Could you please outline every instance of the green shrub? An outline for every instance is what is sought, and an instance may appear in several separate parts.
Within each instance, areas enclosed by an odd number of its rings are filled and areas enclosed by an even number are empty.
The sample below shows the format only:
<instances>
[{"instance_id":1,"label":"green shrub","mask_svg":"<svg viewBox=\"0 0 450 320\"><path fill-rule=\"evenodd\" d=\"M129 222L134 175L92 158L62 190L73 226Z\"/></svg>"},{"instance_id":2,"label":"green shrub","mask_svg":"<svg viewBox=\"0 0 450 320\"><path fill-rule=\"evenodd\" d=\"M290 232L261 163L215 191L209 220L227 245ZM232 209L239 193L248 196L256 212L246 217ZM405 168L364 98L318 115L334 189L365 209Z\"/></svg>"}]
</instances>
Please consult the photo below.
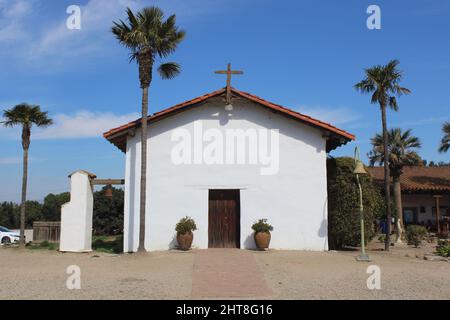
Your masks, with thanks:
<instances>
[{"instance_id":1,"label":"green shrub","mask_svg":"<svg viewBox=\"0 0 450 320\"><path fill-rule=\"evenodd\" d=\"M406 236L408 244L413 245L417 248L421 243L427 234L427 230L424 226L416 225L409 225L407 228L406 232Z\"/></svg>"},{"instance_id":2,"label":"green shrub","mask_svg":"<svg viewBox=\"0 0 450 320\"><path fill-rule=\"evenodd\" d=\"M190 233L193 231L197 230L197 228L194 220L191 218L187 216L183 218L176 224L176 226L175 230L177 231L177 234L182 234L182 235Z\"/></svg>"},{"instance_id":3,"label":"green shrub","mask_svg":"<svg viewBox=\"0 0 450 320\"><path fill-rule=\"evenodd\" d=\"M327 162L328 180L328 227L329 249L340 249L346 246L356 246L360 244L360 223L359 200L359 192L354 173L354 159L347 157L342 157L338 158L329 158ZM382 218L385 213L384 206L384 199L381 194L380 189L373 184L372 179L370 175L361 175L360 180L363 193L363 198L365 225L365 237L366 243L375 237L376 233L374 226L375 219Z\"/></svg>"},{"instance_id":4,"label":"green shrub","mask_svg":"<svg viewBox=\"0 0 450 320\"><path fill-rule=\"evenodd\" d=\"M102 189L94 193L93 222L93 235L119 235L123 233L124 219L124 190L112 187L112 197L110 198L105 195L108 187L104 186Z\"/></svg>"},{"instance_id":5,"label":"green shrub","mask_svg":"<svg viewBox=\"0 0 450 320\"><path fill-rule=\"evenodd\" d=\"M26 246L26 248L33 250L40 250L44 249L51 250L57 250L59 246L59 244L57 243L51 243L47 241L43 241L39 243L28 243Z\"/></svg>"},{"instance_id":6,"label":"green shrub","mask_svg":"<svg viewBox=\"0 0 450 320\"><path fill-rule=\"evenodd\" d=\"M436 251L439 256L446 257L450 257L450 241L446 240L439 240L436 249Z\"/></svg>"},{"instance_id":7,"label":"green shrub","mask_svg":"<svg viewBox=\"0 0 450 320\"><path fill-rule=\"evenodd\" d=\"M124 236L121 235L113 237L99 236L94 236L93 240L92 245L93 250L100 252L109 253L114 253L116 254L123 253L123 237Z\"/></svg>"},{"instance_id":8,"label":"green shrub","mask_svg":"<svg viewBox=\"0 0 450 320\"><path fill-rule=\"evenodd\" d=\"M270 233L270 231L273 231L273 226L267 223L267 219L260 219L252 225L252 229L256 232L255 233L261 232Z\"/></svg>"},{"instance_id":9,"label":"green shrub","mask_svg":"<svg viewBox=\"0 0 450 320\"><path fill-rule=\"evenodd\" d=\"M382 243L385 243L386 237L386 235L385 234L381 234L378 238L378 241Z\"/></svg>"}]
</instances>

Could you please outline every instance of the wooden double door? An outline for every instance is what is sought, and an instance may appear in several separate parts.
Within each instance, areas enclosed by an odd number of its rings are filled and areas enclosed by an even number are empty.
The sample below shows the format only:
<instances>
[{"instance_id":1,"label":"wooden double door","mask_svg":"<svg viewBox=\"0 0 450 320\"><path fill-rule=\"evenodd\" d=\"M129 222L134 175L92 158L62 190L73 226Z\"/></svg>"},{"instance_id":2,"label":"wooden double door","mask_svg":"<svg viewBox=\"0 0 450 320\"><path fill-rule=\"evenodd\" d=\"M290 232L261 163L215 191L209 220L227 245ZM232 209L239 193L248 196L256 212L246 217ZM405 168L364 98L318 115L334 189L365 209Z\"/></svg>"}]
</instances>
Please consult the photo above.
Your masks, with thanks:
<instances>
[{"instance_id":1,"label":"wooden double door","mask_svg":"<svg viewBox=\"0 0 450 320\"><path fill-rule=\"evenodd\" d=\"M222 190L209 190L209 209L208 220L209 224L208 233L209 238L208 243L208 248L240 248L240 190L235 190L226 189Z\"/></svg>"}]
</instances>

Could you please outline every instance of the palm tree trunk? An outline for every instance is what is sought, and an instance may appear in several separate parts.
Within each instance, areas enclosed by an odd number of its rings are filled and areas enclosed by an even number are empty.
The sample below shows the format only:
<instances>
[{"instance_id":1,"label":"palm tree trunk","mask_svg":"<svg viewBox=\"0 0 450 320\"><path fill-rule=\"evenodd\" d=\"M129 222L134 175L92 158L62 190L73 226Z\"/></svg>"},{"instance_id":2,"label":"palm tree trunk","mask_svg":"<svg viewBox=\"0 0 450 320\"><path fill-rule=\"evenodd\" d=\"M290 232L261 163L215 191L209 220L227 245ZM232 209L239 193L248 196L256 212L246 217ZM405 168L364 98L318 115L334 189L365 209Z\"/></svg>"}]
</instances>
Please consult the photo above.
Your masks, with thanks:
<instances>
[{"instance_id":1,"label":"palm tree trunk","mask_svg":"<svg viewBox=\"0 0 450 320\"><path fill-rule=\"evenodd\" d=\"M394 178L393 176L394 188L394 199L396 211L396 242L398 243L402 243L403 225L403 219L402 200L400 178L400 177L395 176Z\"/></svg>"},{"instance_id":2,"label":"palm tree trunk","mask_svg":"<svg viewBox=\"0 0 450 320\"><path fill-rule=\"evenodd\" d=\"M384 179L385 195L386 203L387 227L385 245L385 250L389 252L390 246L390 242L391 224L392 218L390 196L390 176L389 159L388 140L388 136L386 114L386 106L381 104L382 120L383 133L384 165Z\"/></svg>"},{"instance_id":3,"label":"palm tree trunk","mask_svg":"<svg viewBox=\"0 0 450 320\"><path fill-rule=\"evenodd\" d=\"M27 186L28 164L28 147L24 147L23 150L23 166L22 189L21 199L20 216L20 236L19 245L20 247L24 247L25 243L25 229L26 207L26 200Z\"/></svg>"},{"instance_id":4,"label":"palm tree trunk","mask_svg":"<svg viewBox=\"0 0 450 320\"><path fill-rule=\"evenodd\" d=\"M147 127L148 105L148 86L142 88L142 117L141 140L141 165L140 188L140 218L139 239L138 252L145 252L145 226L146 204L146 193L147 171Z\"/></svg>"}]
</instances>

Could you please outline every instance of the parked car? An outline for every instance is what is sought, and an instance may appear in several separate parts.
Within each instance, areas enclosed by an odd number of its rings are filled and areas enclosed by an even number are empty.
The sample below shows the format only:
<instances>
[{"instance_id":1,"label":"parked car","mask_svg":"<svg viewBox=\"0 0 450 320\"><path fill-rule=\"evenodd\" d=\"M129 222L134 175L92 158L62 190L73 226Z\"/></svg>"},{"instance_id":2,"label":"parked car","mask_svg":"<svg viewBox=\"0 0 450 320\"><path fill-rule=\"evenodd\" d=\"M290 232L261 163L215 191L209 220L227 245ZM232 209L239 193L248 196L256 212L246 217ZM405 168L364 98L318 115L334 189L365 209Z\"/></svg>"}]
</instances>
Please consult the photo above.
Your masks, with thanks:
<instances>
[{"instance_id":1,"label":"parked car","mask_svg":"<svg viewBox=\"0 0 450 320\"><path fill-rule=\"evenodd\" d=\"M10 230L7 228L0 226L0 241L2 245L14 243L19 241L20 235L16 232L14 232Z\"/></svg>"}]
</instances>

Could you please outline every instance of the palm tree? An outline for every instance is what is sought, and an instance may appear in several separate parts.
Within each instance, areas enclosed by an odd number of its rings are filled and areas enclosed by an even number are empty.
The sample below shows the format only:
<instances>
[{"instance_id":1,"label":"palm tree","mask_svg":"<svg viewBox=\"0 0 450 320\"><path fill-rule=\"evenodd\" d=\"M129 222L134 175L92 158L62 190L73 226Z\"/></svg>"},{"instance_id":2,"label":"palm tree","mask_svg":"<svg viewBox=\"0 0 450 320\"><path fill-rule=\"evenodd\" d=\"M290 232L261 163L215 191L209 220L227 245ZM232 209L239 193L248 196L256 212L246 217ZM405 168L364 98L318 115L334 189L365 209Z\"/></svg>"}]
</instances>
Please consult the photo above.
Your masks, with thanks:
<instances>
[{"instance_id":1,"label":"palm tree","mask_svg":"<svg viewBox=\"0 0 450 320\"><path fill-rule=\"evenodd\" d=\"M411 166L421 164L422 160L415 149L417 149L421 147L420 139L411 135L411 130L407 130L404 132L399 128L395 128L388 131L389 167L394 186L394 200L396 211L396 217L397 242L400 243L401 241L403 230L403 214L401 188L400 178L403 173L403 168L406 166ZM384 164L385 160L384 155L384 148L383 137L380 133L370 140L373 148L368 154L372 167L375 163Z\"/></svg>"},{"instance_id":2,"label":"palm tree","mask_svg":"<svg viewBox=\"0 0 450 320\"><path fill-rule=\"evenodd\" d=\"M36 105L30 105L26 103L22 103L9 110L5 110L3 116L6 120L1 122L6 126L11 127L18 125L22 126L22 136L23 158L23 167L22 188L20 214L20 238L19 245L24 247L25 241L24 234L25 226L26 204L27 183L28 175L28 154L30 143L31 129L33 125L40 127L45 127L52 124L52 119L48 118L47 113L40 110L40 106Z\"/></svg>"},{"instance_id":3,"label":"palm tree","mask_svg":"<svg viewBox=\"0 0 450 320\"><path fill-rule=\"evenodd\" d=\"M441 141L441 146L440 144L439 152L444 153L442 152L447 152L450 148L450 122L447 122L443 124L442 130L444 133L444 135Z\"/></svg>"},{"instance_id":4,"label":"palm tree","mask_svg":"<svg viewBox=\"0 0 450 320\"><path fill-rule=\"evenodd\" d=\"M410 90L399 85L402 78L402 72L397 69L399 62L398 60L391 60L386 66L378 65L365 70L365 78L354 86L356 90L360 91L362 93L372 94L371 101L372 104L379 104L382 117L383 141L383 153L389 158L386 112L387 107L390 107L393 111L398 111L397 98L395 97L405 94L409 94ZM390 175L388 163L384 162L384 183L387 213L387 230L385 246L385 250L389 252L390 244L391 220L392 219L390 199L390 188L389 179Z\"/></svg>"},{"instance_id":5,"label":"palm tree","mask_svg":"<svg viewBox=\"0 0 450 320\"><path fill-rule=\"evenodd\" d=\"M128 49L130 50L130 61L136 61L138 65L140 85L142 92L141 149L140 203L140 221L139 242L138 251L141 252L145 251L144 243L145 241L146 187L147 167L147 128L148 106L148 92L152 79L154 63L159 59L165 58L176 50L177 46L185 38L185 32L176 26L176 15L171 15L165 20L163 11L156 7L148 7L135 14L127 7L128 24L123 21L115 22L111 30L119 42ZM180 73L180 68L179 64L172 62L160 64L157 70L160 75L163 79L170 79L176 76Z\"/></svg>"}]
</instances>

